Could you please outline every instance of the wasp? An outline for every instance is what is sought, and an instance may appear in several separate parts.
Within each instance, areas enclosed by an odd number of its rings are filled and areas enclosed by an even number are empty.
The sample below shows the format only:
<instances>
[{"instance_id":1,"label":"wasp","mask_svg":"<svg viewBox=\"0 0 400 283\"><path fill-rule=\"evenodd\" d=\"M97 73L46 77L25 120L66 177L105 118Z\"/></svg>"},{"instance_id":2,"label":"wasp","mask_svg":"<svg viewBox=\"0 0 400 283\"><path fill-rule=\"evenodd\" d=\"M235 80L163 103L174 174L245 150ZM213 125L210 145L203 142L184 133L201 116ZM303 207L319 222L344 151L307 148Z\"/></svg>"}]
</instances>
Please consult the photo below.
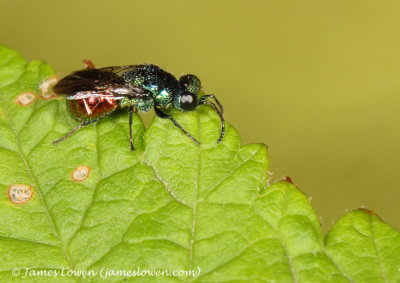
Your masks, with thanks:
<instances>
[{"instance_id":1,"label":"wasp","mask_svg":"<svg viewBox=\"0 0 400 283\"><path fill-rule=\"evenodd\" d=\"M134 150L132 127L133 115L138 111L147 112L153 109L158 117L164 119L169 119L175 127L197 144L201 143L187 131L170 115L165 112L168 108L174 108L184 112L193 111L202 105L210 105L219 116L221 123L220 133L217 143L222 141L225 131L225 122L223 116L223 107L214 94L201 95L201 80L196 76L191 74L183 75L178 79L170 73L155 65L150 64L118 66L95 68L91 61L85 61L87 68L76 71L58 81L53 88L54 93L66 96L67 108L74 118L83 123L74 128L64 136L54 141L53 145L59 143L72 135L81 128L97 122L113 113L117 109L127 109L129 116L128 120L129 126L129 141L131 150Z\"/></svg>"}]
</instances>

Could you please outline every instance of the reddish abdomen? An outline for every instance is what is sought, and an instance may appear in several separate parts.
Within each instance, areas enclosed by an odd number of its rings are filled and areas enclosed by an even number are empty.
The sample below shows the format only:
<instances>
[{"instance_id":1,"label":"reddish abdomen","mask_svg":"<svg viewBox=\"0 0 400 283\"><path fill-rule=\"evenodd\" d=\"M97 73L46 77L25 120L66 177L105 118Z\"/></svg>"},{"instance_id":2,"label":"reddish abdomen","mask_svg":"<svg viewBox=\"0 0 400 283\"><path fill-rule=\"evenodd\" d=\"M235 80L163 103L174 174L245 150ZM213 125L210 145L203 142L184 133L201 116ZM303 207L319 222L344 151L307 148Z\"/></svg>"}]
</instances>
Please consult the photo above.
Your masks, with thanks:
<instances>
[{"instance_id":1,"label":"reddish abdomen","mask_svg":"<svg viewBox=\"0 0 400 283\"><path fill-rule=\"evenodd\" d=\"M93 120L100 117L112 112L116 109L118 105L116 100L111 99L106 96L98 95L100 96L95 96L87 98L74 100L67 100L67 107L71 113L76 119L85 121L89 120Z\"/></svg>"}]
</instances>

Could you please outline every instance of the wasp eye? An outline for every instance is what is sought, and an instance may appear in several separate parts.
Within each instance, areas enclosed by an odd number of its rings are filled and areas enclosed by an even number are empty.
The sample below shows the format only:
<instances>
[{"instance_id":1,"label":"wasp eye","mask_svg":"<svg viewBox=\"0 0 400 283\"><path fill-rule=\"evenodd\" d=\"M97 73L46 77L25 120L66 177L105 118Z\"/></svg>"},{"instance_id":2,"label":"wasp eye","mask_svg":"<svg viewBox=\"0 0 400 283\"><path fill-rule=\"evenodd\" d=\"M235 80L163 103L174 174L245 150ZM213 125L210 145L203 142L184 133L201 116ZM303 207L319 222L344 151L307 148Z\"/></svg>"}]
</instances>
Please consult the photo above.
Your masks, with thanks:
<instances>
[{"instance_id":1,"label":"wasp eye","mask_svg":"<svg viewBox=\"0 0 400 283\"><path fill-rule=\"evenodd\" d=\"M181 78L179 80L179 81L186 89L189 92L197 95L201 88L201 84L200 80L197 76L190 74L179 77Z\"/></svg>"},{"instance_id":2,"label":"wasp eye","mask_svg":"<svg viewBox=\"0 0 400 283\"><path fill-rule=\"evenodd\" d=\"M191 93L185 93L181 95L180 100L180 105L183 111L190 111L194 110L197 106L197 96Z\"/></svg>"}]
</instances>

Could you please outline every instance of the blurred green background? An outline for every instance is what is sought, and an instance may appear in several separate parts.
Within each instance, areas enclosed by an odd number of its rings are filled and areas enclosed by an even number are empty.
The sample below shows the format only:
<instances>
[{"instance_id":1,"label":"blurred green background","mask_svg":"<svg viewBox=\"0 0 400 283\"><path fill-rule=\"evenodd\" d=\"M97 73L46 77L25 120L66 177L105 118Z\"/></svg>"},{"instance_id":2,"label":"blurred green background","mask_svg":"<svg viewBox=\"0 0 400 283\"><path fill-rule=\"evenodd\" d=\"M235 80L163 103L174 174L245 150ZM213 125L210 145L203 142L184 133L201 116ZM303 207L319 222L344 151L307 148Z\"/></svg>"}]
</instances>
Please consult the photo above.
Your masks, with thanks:
<instances>
[{"instance_id":1,"label":"blurred green background","mask_svg":"<svg viewBox=\"0 0 400 283\"><path fill-rule=\"evenodd\" d=\"M66 1L34 0L0 0L0 42L18 50L29 60L38 59L48 61L62 76L83 67L81 59L92 59L97 66L136 64L150 62L163 67L178 76L187 73L194 73L201 77L205 91L216 94L225 106L227 120L238 128L244 143L262 142L269 145L271 157L272 181L287 175L308 195L312 197L312 203L326 228L348 209L365 206L373 210L395 227L400 229L400 173L400 2L394 1L185 1L70 0ZM146 121L152 117L153 113L144 115Z\"/></svg>"}]
</instances>

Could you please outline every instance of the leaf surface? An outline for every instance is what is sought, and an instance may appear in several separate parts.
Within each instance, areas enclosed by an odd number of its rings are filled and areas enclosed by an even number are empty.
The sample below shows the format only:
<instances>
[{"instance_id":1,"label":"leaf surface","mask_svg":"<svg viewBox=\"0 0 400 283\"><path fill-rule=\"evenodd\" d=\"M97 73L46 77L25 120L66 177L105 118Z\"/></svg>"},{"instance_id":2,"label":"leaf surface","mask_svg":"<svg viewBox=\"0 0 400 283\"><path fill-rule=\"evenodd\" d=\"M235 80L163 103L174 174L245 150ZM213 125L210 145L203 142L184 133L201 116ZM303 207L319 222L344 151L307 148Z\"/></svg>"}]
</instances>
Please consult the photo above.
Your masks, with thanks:
<instances>
[{"instance_id":1,"label":"leaf surface","mask_svg":"<svg viewBox=\"0 0 400 283\"><path fill-rule=\"evenodd\" d=\"M185 136L167 120L155 118L147 131L138 115L134 117L135 152L129 151L127 114L122 111L80 130L76 134L55 146L51 143L78 124L66 111L64 97L48 97L43 94L43 83L55 73L47 64L40 62L28 63L13 50L0 45L0 186L3 191L0 206L0 282L7 282L29 280L33 282L103 282L108 270L107 282L131 281L146 282L369 282L399 282L400 234L371 213L361 210L351 212L338 221L324 241L319 222L306 196L291 183L282 181L267 187L268 169L267 147L261 144L242 145L235 129L228 124L223 142L216 145L220 127L218 116L206 105L191 113L171 112L175 119L202 143L198 146ZM23 204L17 204L8 196L10 189L21 185L32 189L32 198ZM156 276L135 276L111 272L128 271L195 271L197 276L189 276L184 273ZM52 269L58 276L44 276L33 273ZM90 275L71 276L68 271L93 271ZM35 99L24 106L21 94ZM75 175L78 171L85 176L84 180L76 180ZM21 274L13 274L17 268Z\"/></svg>"}]
</instances>

